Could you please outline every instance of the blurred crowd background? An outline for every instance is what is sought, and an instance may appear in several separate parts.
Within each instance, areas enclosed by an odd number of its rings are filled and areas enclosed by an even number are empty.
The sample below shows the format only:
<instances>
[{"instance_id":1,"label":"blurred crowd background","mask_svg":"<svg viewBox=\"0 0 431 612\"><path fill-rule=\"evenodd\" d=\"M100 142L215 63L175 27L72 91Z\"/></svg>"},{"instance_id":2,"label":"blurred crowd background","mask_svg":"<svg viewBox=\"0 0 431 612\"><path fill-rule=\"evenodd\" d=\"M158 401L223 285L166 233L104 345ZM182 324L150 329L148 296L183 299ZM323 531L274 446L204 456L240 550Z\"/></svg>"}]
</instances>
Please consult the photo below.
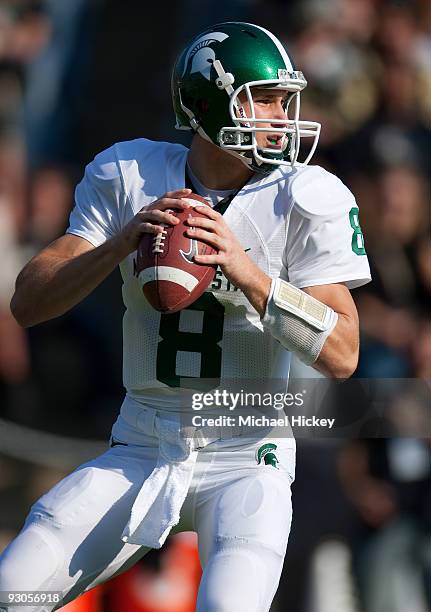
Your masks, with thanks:
<instances>
[{"instance_id":1,"label":"blurred crowd background","mask_svg":"<svg viewBox=\"0 0 431 612\"><path fill-rule=\"evenodd\" d=\"M374 282L354 293L361 319L361 358L355 377L380 381L422 379L422 387L394 386L391 413L374 415L384 426L395 414L404 431L424 431L424 436L361 436L354 440L299 440L297 478L294 488L295 518L284 572L273 612L425 612L431 609L431 445L425 433L426 411L430 409L431 340L431 2L422 0L182 0L172 4L106 0L0 0L0 552L20 527L30 504L68 471L103 448L123 395L121 380L121 320L123 312L119 274L115 273L71 313L27 331L17 327L8 308L17 274L30 257L65 231L73 201L73 190L86 165L96 153L116 141L139 137L187 142L174 130L169 87L170 68L177 52L197 31L220 20L252 21L275 32L287 46L310 84L302 96L302 118L322 122L321 144L313 161L340 176L357 197ZM149 555L142 563L86 603L92 611L126 608L131 612L191 612L199 573L192 534L172 540L165 552Z\"/></svg>"}]
</instances>

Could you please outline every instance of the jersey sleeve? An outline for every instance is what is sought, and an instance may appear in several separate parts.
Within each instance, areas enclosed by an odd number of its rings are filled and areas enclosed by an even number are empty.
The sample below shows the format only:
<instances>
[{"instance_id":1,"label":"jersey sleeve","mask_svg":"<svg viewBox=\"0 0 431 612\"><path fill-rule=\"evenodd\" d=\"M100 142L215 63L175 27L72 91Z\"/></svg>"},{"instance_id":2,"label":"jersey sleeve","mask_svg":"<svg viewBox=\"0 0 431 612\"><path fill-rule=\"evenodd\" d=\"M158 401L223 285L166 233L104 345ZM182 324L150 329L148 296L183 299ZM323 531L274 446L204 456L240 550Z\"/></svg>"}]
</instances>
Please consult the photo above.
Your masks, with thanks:
<instances>
[{"instance_id":1,"label":"jersey sleeve","mask_svg":"<svg viewBox=\"0 0 431 612\"><path fill-rule=\"evenodd\" d=\"M120 167L115 152L114 146L98 155L86 168L84 176L76 188L75 195L75 205L70 215L69 226L65 233L73 234L84 238L96 247L120 231L121 225L122 212L126 203L126 195L124 191Z\"/></svg>"},{"instance_id":2,"label":"jersey sleeve","mask_svg":"<svg viewBox=\"0 0 431 612\"><path fill-rule=\"evenodd\" d=\"M371 276L362 233L359 223L359 210L353 195L347 187L335 176L315 166L307 176L304 172L293 184L291 193L293 201L289 222L283 262L290 282L300 288L319 285L344 282L350 289L364 285L371 280Z\"/></svg>"}]
</instances>

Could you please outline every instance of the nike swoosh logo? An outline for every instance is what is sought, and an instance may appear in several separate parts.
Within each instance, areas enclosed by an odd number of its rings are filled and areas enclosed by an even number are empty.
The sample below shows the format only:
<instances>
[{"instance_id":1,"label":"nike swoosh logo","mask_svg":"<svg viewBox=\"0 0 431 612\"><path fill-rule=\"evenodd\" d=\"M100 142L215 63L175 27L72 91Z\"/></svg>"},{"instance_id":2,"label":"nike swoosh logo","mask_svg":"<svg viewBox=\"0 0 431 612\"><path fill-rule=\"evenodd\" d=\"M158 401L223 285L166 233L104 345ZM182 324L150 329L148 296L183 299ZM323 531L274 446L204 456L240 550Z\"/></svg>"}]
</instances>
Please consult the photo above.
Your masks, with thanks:
<instances>
[{"instance_id":1,"label":"nike swoosh logo","mask_svg":"<svg viewBox=\"0 0 431 612\"><path fill-rule=\"evenodd\" d=\"M184 252L184 251L180 249L179 251L181 255L184 259L190 263L194 263L193 259L196 254L197 256L199 252L198 249L198 245L196 239L194 239L190 238L190 248L188 252Z\"/></svg>"},{"instance_id":2,"label":"nike swoosh logo","mask_svg":"<svg viewBox=\"0 0 431 612\"><path fill-rule=\"evenodd\" d=\"M188 252L186 252L181 249L179 251L181 255L186 261L190 263L194 263L193 259L195 255L199 255L197 240L193 238L189 238L190 242L190 247ZM191 215L193 214L189 213L189 217L193 216Z\"/></svg>"}]
</instances>

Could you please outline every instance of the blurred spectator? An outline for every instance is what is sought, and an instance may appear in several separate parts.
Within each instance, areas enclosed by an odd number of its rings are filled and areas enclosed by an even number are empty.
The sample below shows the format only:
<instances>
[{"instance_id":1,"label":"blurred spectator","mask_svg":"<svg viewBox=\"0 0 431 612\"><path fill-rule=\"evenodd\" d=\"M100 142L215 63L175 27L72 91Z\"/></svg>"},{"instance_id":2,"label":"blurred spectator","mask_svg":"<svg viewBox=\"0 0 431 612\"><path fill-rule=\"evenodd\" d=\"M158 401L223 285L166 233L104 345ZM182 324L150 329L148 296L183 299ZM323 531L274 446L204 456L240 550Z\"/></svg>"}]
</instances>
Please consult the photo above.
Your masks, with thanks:
<instances>
[{"instance_id":1,"label":"blurred spectator","mask_svg":"<svg viewBox=\"0 0 431 612\"><path fill-rule=\"evenodd\" d=\"M431 319L427 318L422 320L418 328L418 332L413 347L413 366L415 375L429 381L431 378Z\"/></svg>"},{"instance_id":2,"label":"blurred spectator","mask_svg":"<svg viewBox=\"0 0 431 612\"><path fill-rule=\"evenodd\" d=\"M53 165L39 167L30 178L29 193L29 215L27 240L31 242L35 252L46 246L65 232L68 224L68 219L73 203L73 186L72 177L66 168Z\"/></svg>"},{"instance_id":3,"label":"blurred spectator","mask_svg":"<svg viewBox=\"0 0 431 612\"><path fill-rule=\"evenodd\" d=\"M365 612L380 612L384 611L399 612L410 610L426 612L431 606L428 580L431 572L431 535L429 525L431 506L431 448L428 440L408 438L385 439L356 442L346 446L339 456L339 470L341 481L358 518L358 535L354 550L361 597Z\"/></svg>"},{"instance_id":4,"label":"blurred spectator","mask_svg":"<svg viewBox=\"0 0 431 612\"><path fill-rule=\"evenodd\" d=\"M366 122L374 113L377 103L377 81L379 73L379 61L374 50L368 43L377 25L377 18L374 2L367 0L360 2L353 0L332 0L325 2L308 1L295 4L290 11L286 24L287 28L284 37L287 47L291 49L297 66L304 72L309 84L305 95L302 99L302 115L308 119L321 121L322 125L318 160L325 159L326 163L331 162L326 152ZM272 26L279 29L279 23ZM292 30L292 23L294 27L294 36Z\"/></svg>"},{"instance_id":5,"label":"blurred spectator","mask_svg":"<svg viewBox=\"0 0 431 612\"><path fill-rule=\"evenodd\" d=\"M414 364L408 360L415 349L418 329L418 316L427 313L431 299L430 286L427 282L427 264L424 260L424 252L429 239L431 223L431 210L429 188L424 176L412 167L402 166L388 169L381 174L376 182L374 204L377 208L374 231L367 238L367 249L373 272L374 283L356 294L362 323L362 331L366 334L360 366L360 374L366 377L402 375L414 375Z\"/></svg>"},{"instance_id":6,"label":"blurred spectator","mask_svg":"<svg viewBox=\"0 0 431 612\"><path fill-rule=\"evenodd\" d=\"M16 242L16 234L13 214L9 197L6 189L0 187L0 259L1 263L0 272L0 380L10 385L23 381L28 376L30 369L30 361L26 334L17 324L10 311L9 304L14 288L15 279L24 262Z\"/></svg>"},{"instance_id":7,"label":"blurred spectator","mask_svg":"<svg viewBox=\"0 0 431 612\"><path fill-rule=\"evenodd\" d=\"M46 16L50 19L52 34L39 49L39 53L33 55L26 74L27 84L24 101L24 115L29 167L33 168L45 163L70 161L75 142L74 125L80 102L83 84L87 76L87 70L90 64L91 50L90 38L95 25L92 20L98 13L103 0L73 0L44 0Z\"/></svg>"},{"instance_id":8,"label":"blurred spectator","mask_svg":"<svg viewBox=\"0 0 431 612\"><path fill-rule=\"evenodd\" d=\"M373 114L330 153L344 176L348 177L358 171L372 173L389 165L411 164L425 170L431 166L431 113L430 102L431 80L430 75L423 72L407 57L400 59L391 57L385 60L376 74L375 83L378 87L377 99Z\"/></svg>"}]
</instances>

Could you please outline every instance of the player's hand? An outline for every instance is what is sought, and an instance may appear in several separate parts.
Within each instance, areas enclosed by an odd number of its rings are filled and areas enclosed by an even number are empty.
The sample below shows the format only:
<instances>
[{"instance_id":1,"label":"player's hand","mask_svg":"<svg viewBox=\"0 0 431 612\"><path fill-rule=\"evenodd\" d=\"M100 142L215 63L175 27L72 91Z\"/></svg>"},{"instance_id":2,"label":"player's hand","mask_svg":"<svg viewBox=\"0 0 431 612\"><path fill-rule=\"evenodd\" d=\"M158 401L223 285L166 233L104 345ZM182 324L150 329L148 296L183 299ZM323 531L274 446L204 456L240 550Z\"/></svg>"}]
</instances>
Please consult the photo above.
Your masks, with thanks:
<instances>
[{"instance_id":1,"label":"player's hand","mask_svg":"<svg viewBox=\"0 0 431 612\"><path fill-rule=\"evenodd\" d=\"M243 248L231 230L226 223L222 215L208 206L199 206L195 209L200 213L205 214L205 218L201 217L189 217L187 221L188 225L192 226L187 232L188 236L192 238L196 238L212 246L217 249L218 253L209 255L196 255L194 258L197 263L206 264L214 264L219 265L224 274L235 286L240 287L244 279L244 275L253 269L257 267L245 252Z\"/></svg>"},{"instance_id":2,"label":"player's hand","mask_svg":"<svg viewBox=\"0 0 431 612\"><path fill-rule=\"evenodd\" d=\"M175 225L180 222L171 212L172 208L181 209L186 209L191 207L186 201L181 199L188 196L192 191L189 189L181 189L172 192L168 192L151 204L141 209L122 230L115 238L116 245L122 253L124 257L137 249L141 237L143 233L158 234L163 230L165 225Z\"/></svg>"}]
</instances>

